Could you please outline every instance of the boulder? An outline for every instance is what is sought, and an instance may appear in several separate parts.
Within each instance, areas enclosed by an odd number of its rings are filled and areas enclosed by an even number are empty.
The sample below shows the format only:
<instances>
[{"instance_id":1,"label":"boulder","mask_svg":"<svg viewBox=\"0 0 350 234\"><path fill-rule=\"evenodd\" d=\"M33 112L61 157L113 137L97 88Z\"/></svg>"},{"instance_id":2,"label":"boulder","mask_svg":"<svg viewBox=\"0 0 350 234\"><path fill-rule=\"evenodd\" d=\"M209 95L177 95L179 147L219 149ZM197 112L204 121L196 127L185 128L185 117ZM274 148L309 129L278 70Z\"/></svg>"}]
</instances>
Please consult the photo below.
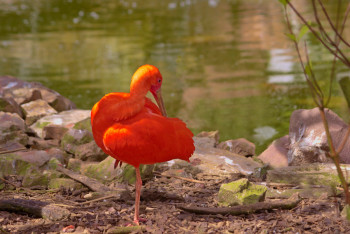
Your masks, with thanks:
<instances>
[{"instance_id":1,"label":"boulder","mask_svg":"<svg viewBox=\"0 0 350 234\"><path fill-rule=\"evenodd\" d=\"M99 163L94 163L90 162L90 163L85 162L77 163L80 161L72 161L68 167L81 167L81 173L91 178L94 178L104 183L109 182L113 180L116 180L120 182L127 182L131 184L134 184L136 180L136 176L135 169L133 166L124 163L120 166L114 169L115 159L109 156L106 159ZM140 165L140 173L143 180L151 178L153 175L153 170L155 166L154 164L150 165Z\"/></svg>"},{"instance_id":2,"label":"boulder","mask_svg":"<svg viewBox=\"0 0 350 234\"><path fill-rule=\"evenodd\" d=\"M103 152L100 147L99 148L95 142L96 141L90 141L89 143L83 144L76 147L75 152L75 157L83 161L95 161L99 162L105 159L108 155Z\"/></svg>"},{"instance_id":3,"label":"boulder","mask_svg":"<svg viewBox=\"0 0 350 234\"><path fill-rule=\"evenodd\" d=\"M64 127L69 129L73 127L76 123L89 117L90 117L90 110L67 110L69 111L64 111L57 114L46 116L40 119L33 124L30 128L34 130L39 137L43 138L43 129L45 126L52 125L56 125Z\"/></svg>"},{"instance_id":4,"label":"boulder","mask_svg":"<svg viewBox=\"0 0 350 234\"><path fill-rule=\"evenodd\" d=\"M43 150L48 149L55 147L59 147L59 141L55 139L47 140L41 139L43 138L33 137L29 137L28 145L29 145L31 149Z\"/></svg>"},{"instance_id":5,"label":"boulder","mask_svg":"<svg viewBox=\"0 0 350 234\"><path fill-rule=\"evenodd\" d=\"M218 148L230 151L231 152L244 156L253 156L255 153L255 144L243 138L239 138L239 139L225 141L220 143L217 147Z\"/></svg>"},{"instance_id":6,"label":"boulder","mask_svg":"<svg viewBox=\"0 0 350 234\"><path fill-rule=\"evenodd\" d=\"M32 124L39 119L44 116L55 114L58 112L50 106L46 101L40 99L38 100L32 101L21 105L22 108L25 116L25 121L27 125L31 125Z\"/></svg>"},{"instance_id":7,"label":"boulder","mask_svg":"<svg viewBox=\"0 0 350 234\"><path fill-rule=\"evenodd\" d=\"M215 148L205 148L197 147L193 155L190 159L191 162L195 162L192 164L206 174L225 175L229 175L233 173L239 173L245 175L249 175L253 173L258 168L262 166L261 164L249 158L244 157L240 155L224 150Z\"/></svg>"},{"instance_id":8,"label":"boulder","mask_svg":"<svg viewBox=\"0 0 350 234\"><path fill-rule=\"evenodd\" d=\"M26 129L26 126L23 119L21 118L16 114L4 112L0 112L0 145L1 151L5 151L17 149L24 149L27 144L28 144L29 138L27 134L25 133Z\"/></svg>"},{"instance_id":9,"label":"boulder","mask_svg":"<svg viewBox=\"0 0 350 234\"><path fill-rule=\"evenodd\" d=\"M196 148L199 147L203 147L212 148L217 146L219 142L219 133L218 131L214 131L208 132L202 131L204 132L199 133L197 136L193 137L194 143Z\"/></svg>"},{"instance_id":10,"label":"boulder","mask_svg":"<svg viewBox=\"0 0 350 234\"><path fill-rule=\"evenodd\" d=\"M70 153L75 154L76 151L78 146L88 143L94 140L93 137L92 133L86 130L74 129L72 128L67 131L67 133L62 137L61 142L61 146L65 151Z\"/></svg>"},{"instance_id":11,"label":"boulder","mask_svg":"<svg viewBox=\"0 0 350 234\"><path fill-rule=\"evenodd\" d=\"M1 97L0 98L0 111L5 112L15 113L17 114L22 118L23 118L23 114L21 109L20 107L14 99L10 97L9 98Z\"/></svg>"},{"instance_id":12,"label":"boulder","mask_svg":"<svg viewBox=\"0 0 350 234\"><path fill-rule=\"evenodd\" d=\"M13 77L7 76L2 76L0 79L0 93L3 93L3 96L7 98L13 98L19 105L30 102L36 100L41 99L45 101L57 111L60 112L66 110L76 109L75 104L55 91L51 90L39 83L35 82L29 82L23 81Z\"/></svg>"},{"instance_id":13,"label":"boulder","mask_svg":"<svg viewBox=\"0 0 350 234\"><path fill-rule=\"evenodd\" d=\"M285 136L274 141L273 141L271 145L269 145L267 149L260 154L258 158L264 163L269 165L274 168L284 167L288 166L288 159L287 157L289 145L289 136L287 135Z\"/></svg>"},{"instance_id":14,"label":"boulder","mask_svg":"<svg viewBox=\"0 0 350 234\"><path fill-rule=\"evenodd\" d=\"M221 185L218 195L218 201L219 205L224 206L244 205L257 203L258 202L264 201L266 192L268 187L261 185L256 185L249 182L247 178L243 178L236 181Z\"/></svg>"},{"instance_id":15,"label":"boulder","mask_svg":"<svg viewBox=\"0 0 350 234\"><path fill-rule=\"evenodd\" d=\"M48 139L53 139L58 140L60 141L61 139L68 130L69 129L63 126L52 124L50 124L46 126L43 128L42 134L42 137L47 140Z\"/></svg>"},{"instance_id":16,"label":"boulder","mask_svg":"<svg viewBox=\"0 0 350 234\"><path fill-rule=\"evenodd\" d=\"M57 189L62 187L67 189L74 190L82 189L84 186L80 183L68 178L54 178L49 181L48 188L51 189Z\"/></svg>"},{"instance_id":17,"label":"boulder","mask_svg":"<svg viewBox=\"0 0 350 234\"><path fill-rule=\"evenodd\" d=\"M290 126L289 131L290 145L288 153L288 161L290 165L302 165L306 163L327 162L331 161L325 156L329 150L326 134L318 107L310 110L301 109L293 112L290 119ZM325 115L328 122L329 130L332 137L335 148L338 148L347 132L349 126L338 116L332 111L328 109L325 109ZM341 163L350 163L350 138L348 138L344 148L340 154L340 159Z\"/></svg>"},{"instance_id":18,"label":"boulder","mask_svg":"<svg viewBox=\"0 0 350 234\"><path fill-rule=\"evenodd\" d=\"M8 113L4 112L0 112L0 131L3 132L7 132L16 130L20 130L24 132L26 129L25 123L23 119L17 114Z\"/></svg>"},{"instance_id":19,"label":"boulder","mask_svg":"<svg viewBox=\"0 0 350 234\"><path fill-rule=\"evenodd\" d=\"M318 185L334 187L340 185L341 185L335 165L333 163L327 164L322 164L317 163L313 164L308 164L300 166L292 166L270 170L267 171L267 182L276 183L290 184L301 185ZM342 163L341 167L345 175L350 174L350 166ZM350 178L346 178L348 182L350 182Z\"/></svg>"}]
</instances>

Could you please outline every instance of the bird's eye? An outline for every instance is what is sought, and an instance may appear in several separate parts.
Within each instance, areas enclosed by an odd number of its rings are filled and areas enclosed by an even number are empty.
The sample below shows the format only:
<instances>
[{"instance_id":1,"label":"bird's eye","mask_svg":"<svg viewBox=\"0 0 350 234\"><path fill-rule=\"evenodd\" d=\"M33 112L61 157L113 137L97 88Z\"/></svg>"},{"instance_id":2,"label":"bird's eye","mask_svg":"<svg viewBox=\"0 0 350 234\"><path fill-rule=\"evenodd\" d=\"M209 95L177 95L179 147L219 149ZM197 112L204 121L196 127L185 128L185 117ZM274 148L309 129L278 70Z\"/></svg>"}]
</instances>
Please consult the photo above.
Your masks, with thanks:
<instances>
[{"instance_id":1,"label":"bird's eye","mask_svg":"<svg viewBox=\"0 0 350 234\"><path fill-rule=\"evenodd\" d=\"M161 79L159 79L158 82L161 83Z\"/></svg>"}]
</instances>

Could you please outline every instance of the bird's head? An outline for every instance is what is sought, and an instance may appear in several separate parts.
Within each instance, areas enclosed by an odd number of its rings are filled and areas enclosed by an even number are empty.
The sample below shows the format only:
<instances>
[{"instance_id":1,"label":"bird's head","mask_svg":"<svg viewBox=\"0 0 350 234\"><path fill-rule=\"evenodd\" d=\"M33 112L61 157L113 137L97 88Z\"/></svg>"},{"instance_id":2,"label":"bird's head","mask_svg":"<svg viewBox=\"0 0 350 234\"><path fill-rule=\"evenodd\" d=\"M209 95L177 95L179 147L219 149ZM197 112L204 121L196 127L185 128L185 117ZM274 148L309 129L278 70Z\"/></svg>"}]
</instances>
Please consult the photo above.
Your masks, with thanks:
<instances>
[{"instance_id":1,"label":"bird's head","mask_svg":"<svg viewBox=\"0 0 350 234\"><path fill-rule=\"evenodd\" d=\"M161 92L161 88L163 79L162 76L157 67L151 65L146 65L140 66L134 74L132 78L131 85L131 92L138 90L145 90L146 92L150 91L154 97L163 115L163 116L167 116L162 96Z\"/></svg>"}]
</instances>

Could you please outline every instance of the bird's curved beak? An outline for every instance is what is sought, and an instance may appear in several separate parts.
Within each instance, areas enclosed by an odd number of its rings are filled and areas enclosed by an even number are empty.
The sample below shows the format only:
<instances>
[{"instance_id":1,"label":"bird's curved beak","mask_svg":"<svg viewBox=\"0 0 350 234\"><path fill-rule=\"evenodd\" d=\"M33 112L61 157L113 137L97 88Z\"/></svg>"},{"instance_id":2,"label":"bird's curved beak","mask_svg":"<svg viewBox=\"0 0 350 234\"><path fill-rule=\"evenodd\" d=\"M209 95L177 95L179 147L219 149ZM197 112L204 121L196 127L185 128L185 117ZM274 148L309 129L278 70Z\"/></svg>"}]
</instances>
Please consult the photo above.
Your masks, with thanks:
<instances>
[{"instance_id":1,"label":"bird's curved beak","mask_svg":"<svg viewBox=\"0 0 350 234\"><path fill-rule=\"evenodd\" d=\"M163 116L167 117L167 115L163 100L161 92L161 88L160 88L154 92L152 92L153 95Z\"/></svg>"}]
</instances>

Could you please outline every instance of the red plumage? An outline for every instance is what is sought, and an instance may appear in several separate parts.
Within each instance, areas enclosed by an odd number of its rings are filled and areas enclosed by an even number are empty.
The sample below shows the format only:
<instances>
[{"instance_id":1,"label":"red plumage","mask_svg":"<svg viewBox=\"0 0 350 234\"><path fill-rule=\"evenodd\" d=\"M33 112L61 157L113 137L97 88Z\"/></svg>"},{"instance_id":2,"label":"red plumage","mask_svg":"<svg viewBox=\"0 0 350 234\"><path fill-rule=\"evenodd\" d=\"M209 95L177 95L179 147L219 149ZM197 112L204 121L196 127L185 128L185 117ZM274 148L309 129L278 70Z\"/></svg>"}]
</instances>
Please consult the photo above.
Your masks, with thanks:
<instances>
[{"instance_id":1,"label":"red plumage","mask_svg":"<svg viewBox=\"0 0 350 234\"><path fill-rule=\"evenodd\" d=\"M139 164L150 164L162 162L178 158L188 161L194 151L193 134L179 118L168 118L164 109L160 91L161 89L162 77L157 68L151 65L144 65L137 70L133 76L130 88L130 93L111 93L106 95L97 103L93 107L91 113L91 121L94 138L98 146L106 153L118 160L133 165L138 171ZM157 102L158 106L146 97L147 91L151 91ZM135 212L135 222L138 223L138 206ZM136 195L136 205L138 203Z\"/></svg>"}]
</instances>

